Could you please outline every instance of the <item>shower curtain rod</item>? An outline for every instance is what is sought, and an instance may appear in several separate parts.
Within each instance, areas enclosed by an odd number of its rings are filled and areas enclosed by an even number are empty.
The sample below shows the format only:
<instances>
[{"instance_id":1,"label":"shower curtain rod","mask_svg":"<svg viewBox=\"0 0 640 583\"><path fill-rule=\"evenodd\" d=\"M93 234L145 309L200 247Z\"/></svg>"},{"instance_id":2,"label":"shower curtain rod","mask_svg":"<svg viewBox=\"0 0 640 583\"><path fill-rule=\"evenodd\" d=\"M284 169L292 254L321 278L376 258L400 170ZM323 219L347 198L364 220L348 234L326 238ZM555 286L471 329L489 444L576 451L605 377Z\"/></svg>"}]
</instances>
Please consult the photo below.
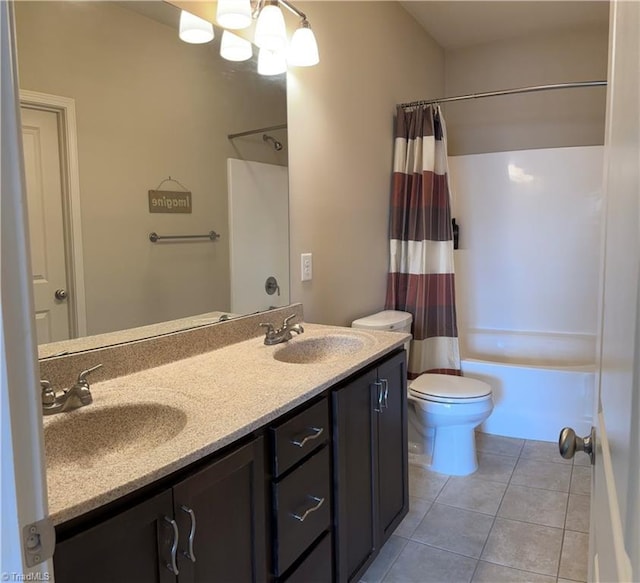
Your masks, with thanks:
<instances>
[{"instance_id":1,"label":"shower curtain rod","mask_svg":"<svg viewBox=\"0 0 640 583\"><path fill-rule=\"evenodd\" d=\"M265 132L278 130L287 128L287 124L276 125L267 127L259 128L254 130L250 130L238 133L228 134L228 139L233 139L239 137L261 133Z\"/></svg>"},{"instance_id":2,"label":"shower curtain rod","mask_svg":"<svg viewBox=\"0 0 640 583\"><path fill-rule=\"evenodd\" d=\"M479 93L435 99L417 101L401 104L400 107L406 108L431 104L466 100L471 99L514 94L535 92L559 89L565 89L604 86L608 85L606 80L604 81L590 81L533 86L503 90Z\"/></svg>"}]
</instances>

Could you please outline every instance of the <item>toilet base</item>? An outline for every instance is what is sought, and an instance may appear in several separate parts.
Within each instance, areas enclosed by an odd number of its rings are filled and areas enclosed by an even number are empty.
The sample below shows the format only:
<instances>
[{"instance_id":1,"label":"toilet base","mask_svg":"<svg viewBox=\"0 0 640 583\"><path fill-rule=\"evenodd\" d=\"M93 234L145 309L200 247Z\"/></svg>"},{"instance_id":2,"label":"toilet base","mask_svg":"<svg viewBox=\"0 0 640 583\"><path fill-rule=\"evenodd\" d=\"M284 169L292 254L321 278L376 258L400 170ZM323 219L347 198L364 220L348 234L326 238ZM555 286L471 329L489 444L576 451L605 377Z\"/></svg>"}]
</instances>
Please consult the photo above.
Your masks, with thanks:
<instances>
[{"instance_id":1,"label":"toilet base","mask_svg":"<svg viewBox=\"0 0 640 583\"><path fill-rule=\"evenodd\" d=\"M475 428L468 426L444 426L435 429L432 456L431 470L440 473L457 476L465 476L474 473L478 468L475 441Z\"/></svg>"}]
</instances>

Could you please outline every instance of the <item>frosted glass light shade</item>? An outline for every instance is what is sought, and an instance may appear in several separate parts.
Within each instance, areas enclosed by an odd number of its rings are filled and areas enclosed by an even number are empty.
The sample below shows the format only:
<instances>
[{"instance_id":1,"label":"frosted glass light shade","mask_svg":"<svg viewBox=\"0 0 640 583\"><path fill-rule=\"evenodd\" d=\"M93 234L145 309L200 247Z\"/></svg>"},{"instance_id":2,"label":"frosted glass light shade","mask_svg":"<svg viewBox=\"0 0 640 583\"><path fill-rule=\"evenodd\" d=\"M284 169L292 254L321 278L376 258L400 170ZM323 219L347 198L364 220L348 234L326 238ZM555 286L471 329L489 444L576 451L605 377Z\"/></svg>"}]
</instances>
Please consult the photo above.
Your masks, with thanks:
<instances>
[{"instance_id":1,"label":"frosted glass light shade","mask_svg":"<svg viewBox=\"0 0 640 583\"><path fill-rule=\"evenodd\" d=\"M256 25L255 30L254 42L258 47L272 51L283 51L286 47L286 28L283 14L277 3L265 5L260 12Z\"/></svg>"},{"instance_id":2,"label":"frosted glass light shade","mask_svg":"<svg viewBox=\"0 0 640 583\"><path fill-rule=\"evenodd\" d=\"M317 43L313 32L306 21L294 33L289 48L288 63L294 66L315 66L319 61L319 55Z\"/></svg>"},{"instance_id":3,"label":"frosted glass light shade","mask_svg":"<svg viewBox=\"0 0 640 583\"><path fill-rule=\"evenodd\" d=\"M252 20L250 0L218 0L217 5L216 19L220 26L229 29L242 29L246 28L250 25Z\"/></svg>"},{"instance_id":4,"label":"frosted glass light shade","mask_svg":"<svg viewBox=\"0 0 640 583\"><path fill-rule=\"evenodd\" d=\"M220 55L226 60L239 62L248 60L253 56L252 47L250 42L226 30L222 33Z\"/></svg>"},{"instance_id":5,"label":"frosted glass light shade","mask_svg":"<svg viewBox=\"0 0 640 583\"><path fill-rule=\"evenodd\" d=\"M209 42L214 39L214 32L212 23L183 10L180 17L179 32L179 37L182 41L193 44L201 44Z\"/></svg>"},{"instance_id":6,"label":"frosted glass light shade","mask_svg":"<svg viewBox=\"0 0 640 583\"><path fill-rule=\"evenodd\" d=\"M277 75L286 72L286 60L283 52L271 51L267 49L261 48L258 55L258 63L257 70L260 75Z\"/></svg>"}]
</instances>

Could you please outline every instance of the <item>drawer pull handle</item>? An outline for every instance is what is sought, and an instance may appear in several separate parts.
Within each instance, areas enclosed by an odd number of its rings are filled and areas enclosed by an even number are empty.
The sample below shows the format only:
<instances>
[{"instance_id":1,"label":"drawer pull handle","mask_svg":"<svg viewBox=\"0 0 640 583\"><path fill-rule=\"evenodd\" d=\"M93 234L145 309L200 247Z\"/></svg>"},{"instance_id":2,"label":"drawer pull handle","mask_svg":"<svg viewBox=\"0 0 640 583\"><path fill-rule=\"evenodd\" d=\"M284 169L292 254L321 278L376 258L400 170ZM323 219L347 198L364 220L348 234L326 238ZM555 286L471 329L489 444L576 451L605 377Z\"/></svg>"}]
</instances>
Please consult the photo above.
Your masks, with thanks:
<instances>
[{"instance_id":1,"label":"drawer pull handle","mask_svg":"<svg viewBox=\"0 0 640 583\"><path fill-rule=\"evenodd\" d=\"M184 555L194 563L197 561L194 554L193 545L196 528L196 521L195 512L190 508L184 505L182 505L180 509L189 514L191 522L190 530L188 538L188 550L183 552Z\"/></svg>"},{"instance_id":2,"label":"drawer pull handle","mask_svg":"<svg viewBox=\"0 0 640 583\"><path fill-rule=\"evenodd\" d=\"M177 564L177 551L179 535L178 531L178 527L176 521L165 516L164 515L164 520L170 524L173 530L173 539L171 548L170 553L171 559L171 563L166 564L167 569L175 575L179 575Z\"/></svg>"},{"instance_id":3,"label":"drawer pull handle","mask_svg":"<svg viewBox=\"0 0 640 583\"><path fill-rule=\"evenodd\" d=\"M308 515L318 510L323 504L326 498L319 498L315 496L308 496L316 503L312 507L308 509L301 515L297 513L293 514L293 517L301 522L302 522L306 519Z\"/></svg>"},{"instance_id":4,"label":"drawer pull handle","mask_svg":"<svg viewBox=\"0 0 640 583\"><path fill-rule=\"evenodd\" d=\"M324 430L322 427L311 427L310 429L315 433L305 436L302 440L296 439L291 441L292 444L297 446L301 448L309 441L314 440L320 437Z\"/></svg>"}]
</instances>

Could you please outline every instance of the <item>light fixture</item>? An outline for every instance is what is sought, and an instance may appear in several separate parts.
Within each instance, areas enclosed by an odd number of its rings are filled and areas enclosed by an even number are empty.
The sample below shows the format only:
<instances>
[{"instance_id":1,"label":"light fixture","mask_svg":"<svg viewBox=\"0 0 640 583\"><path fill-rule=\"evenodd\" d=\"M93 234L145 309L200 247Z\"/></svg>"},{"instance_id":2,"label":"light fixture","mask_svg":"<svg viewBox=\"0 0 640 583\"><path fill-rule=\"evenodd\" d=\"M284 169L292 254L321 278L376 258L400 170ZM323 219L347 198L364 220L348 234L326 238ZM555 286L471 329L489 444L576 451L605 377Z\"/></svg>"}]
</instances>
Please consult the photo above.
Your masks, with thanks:
<instances>
[{"instance_id":1,"label":"light fixture","mask_svg":"<svg viewBox=\"0 0 640 583\"><path fill-rule=\"evenodd\" d=\"M246 28L252 23L252 13L250 0L218 0L217 4L216 19L219 25L224 28L233 30Z\"/></svg>"},{"instance_id":2,"label":"light fixture","mask_svg":"<svg viewBox=\"0 0 640 583\"><path fill-rule=\"evenodd\" d=\"M317 43L308 21L304 18L301 22L300 27L294 32L289 49L288 62L294 66L311 66L316 65L319 61L319 55Z\"/></svg>"},{"instance_id":3,"label":"light fixture","mask_svg":"<svg viewBox=\"0 0 640 583\"><path fill-rule=\"evenodd\" d=\"M213 25L209 22L188 12L183 10L180 17L179 32L180 39L187 43L196 44L201 44L209 42L214 39L214 34Z\"/></svg>"},{"instance_id":4,"label":"light fixture","mask_svg":"<svg viewBox=\"0 0 640 583\"><path fill-rule=\"evenodd\" d=\"M278 0L266 0L260 11L255 28L254 42L259 48L274 51L283 51L286 47L286 28L283 14L278 5Z\"/></svg>"},{"instance_id":5,"label":"light fixture","mask_svg":"<svg viewBox=\"0 0 640 583\"><path fill-rule=\"evenodd\" d=\"M260 48L258 56L258 65L257 69L259 74L267 76L280 74L286 72L287 67L284 52L280 51L273 51L264 48Z\"/></svg>"},{"instance_id":6,"label":"light fixture","mask_svg":"<svg viewBox=\"0 0 640 583\"><path fill-rule=\"evenodd\" d=\"M226 60L239 62L249 60L253 55L253 50L250 42L225 29L222 35L220 49L220 55Z\"/></svg>"}]
</instances>

